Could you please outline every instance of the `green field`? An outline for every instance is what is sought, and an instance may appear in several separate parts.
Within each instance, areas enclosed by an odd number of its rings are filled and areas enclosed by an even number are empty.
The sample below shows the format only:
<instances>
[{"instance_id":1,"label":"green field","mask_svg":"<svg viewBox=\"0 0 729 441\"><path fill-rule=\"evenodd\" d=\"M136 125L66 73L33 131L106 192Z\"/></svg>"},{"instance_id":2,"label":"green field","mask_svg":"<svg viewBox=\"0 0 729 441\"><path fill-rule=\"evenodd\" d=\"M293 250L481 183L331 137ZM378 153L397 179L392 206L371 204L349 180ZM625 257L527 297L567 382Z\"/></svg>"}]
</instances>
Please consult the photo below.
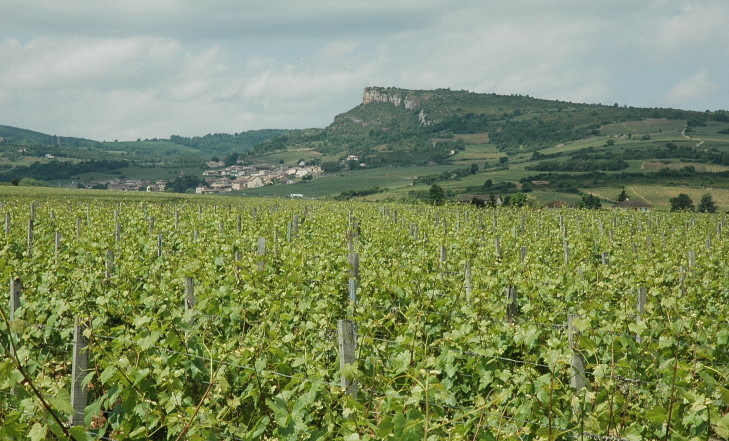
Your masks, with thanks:
<instances>
[{"instance_id":1,"label":"green field","mask_svg":"<svg viewBox=\"0 0 729 441\"><path fill-rule=\"evenodd\" d=\"M522 441L601 440L719 440L729 438L729 306L726 216L691 213L637 213L613 211L515 209L271 199L246 199L0 187L0 207L7 215L0 241L0 270L13 300L0 303L0 439L129 440L518 440Z\"/></svg>"}]
</instances>

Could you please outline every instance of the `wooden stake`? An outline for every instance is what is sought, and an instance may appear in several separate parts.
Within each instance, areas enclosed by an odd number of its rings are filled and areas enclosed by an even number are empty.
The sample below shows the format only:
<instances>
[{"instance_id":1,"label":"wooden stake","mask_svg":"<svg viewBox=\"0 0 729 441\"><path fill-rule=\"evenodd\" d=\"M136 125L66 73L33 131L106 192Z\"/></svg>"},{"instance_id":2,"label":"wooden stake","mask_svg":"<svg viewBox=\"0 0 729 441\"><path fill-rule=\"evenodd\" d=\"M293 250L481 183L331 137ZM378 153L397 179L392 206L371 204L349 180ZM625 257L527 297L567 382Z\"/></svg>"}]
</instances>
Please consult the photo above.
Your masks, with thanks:
<instances>
[{"instance_id":1,"label":"wooden stake","mask_svg":"<svg viewBox=\"0 0 729 441\"><path fill-rule=\"evenodd\" d=\"M647 299L647 291L646 287L642 286L638 288L637 305L637 313L636 322L639 323L642 319L642 317L645 312L645 306ZM636 335L636 342L641 343L642 339L640 335Z\"/></svg>"},{"instance_id":2,"label":"wooden stake","mask_svg":"<svg viewBox=\"0 0 729 441\"><path fill-rule=\"evenodd\" d=\"M357 400L358 388L357 381L351 375L347 375L346 372L349 367L356 364L356 326L354 321L350 320L339 320L338 325L338 335L340 359L341 385L344 389L346 393Z\"/></svg>"},{"instance_id":3,"label":"wooden stake","mask_svg":"<svg viewBox=\"0 0 729 441\"><path fill-rule=\"evenodd\" d=\"M110 279L113 273L115 256L113 250L107 250L106 257L106 280Z\"/></svg>"},{"instance_id":4,"label":"wooden stake","mask_svg":"<svg viewBox=\"0 0 729 441\"><path fill-rule=\"evenodd\" d=\"M262 259L258 262L258 268L261 272L264 268L265 264L263 258L266 254L266 242L264 237L259 237L258 240L258 248L257 252L258 256Z\"/></svg>"},{"instance_id":5,"label":"wooden stake","mask_svg":"<svg viewBox=\"0 0 729 441\"><path fill-rule=\"evenodd\" d=\"M464 280L466 300L470 304L473 289L472 282L472 277L471 262L467 261L465 265L465 271Z\"/></svg>"},{"instance_id":6,"label":"wooden stake","mask_svg":"<svg viewBox=\"0 0 729 441\"><path fill-rule=\"evenodd\" d=\"M358 253L353 252L348 254L348 258L351 268L351 272L350 270L351 277L357 280L359 279L359 257Z\"/></svg>"},{"instance_id":7,"label":"wooden stake","mask_svg":"<svg viewBox=\"0 0 729 441\"><path fill-rule=\"evenodd\" d=\"M32 257L33 252L34 230L34 222L33 218L30 218L28 222L27 246L28 256L28 257Z\"/></svg>"},{"instance_id":8,"label":"wooden stake","mask_svg":"<svg viewBox=\"0 0 729 441\"><path fill-rule=\"evenodd\" d=\"M82 384L84 378L88 370L88 352L87 350L88 342L87 338L83 335L84 328L81 324L80 320L76 317L76 324L74 330L73 357L72 372L71 404L74 410L69 420L70 427L84 425L84 410L87 404L87 398L88 392L87 387Z\"/></svg>"},{"instance_id":9,"label":"wooden stake","mask_svg":"<svg viewBox=\"0 0 729 441\"><path fill-rule=\"evenodd\" d=\"M577 340L580 334L578 330L573 325L573 320L580 318L576 315L568 315L568 333L570 346L573 352L571 359L572 373L570 380L570 386L577 391L589 386L586 380L585 370L583 357L577 350Z\"/></svg>"},{"instance_id":10,"label":"wooden stake","mask_svg":"<svg viewBox=\"0 0 729 441\"><path fill-rule=\"evenodd\" d=\"M511 285L506 288L506 295L508 300L507 309L507 320L511 321L515 320L517 315L518 299L518 293L516 287Z\"/></svg>"}]
</instances>

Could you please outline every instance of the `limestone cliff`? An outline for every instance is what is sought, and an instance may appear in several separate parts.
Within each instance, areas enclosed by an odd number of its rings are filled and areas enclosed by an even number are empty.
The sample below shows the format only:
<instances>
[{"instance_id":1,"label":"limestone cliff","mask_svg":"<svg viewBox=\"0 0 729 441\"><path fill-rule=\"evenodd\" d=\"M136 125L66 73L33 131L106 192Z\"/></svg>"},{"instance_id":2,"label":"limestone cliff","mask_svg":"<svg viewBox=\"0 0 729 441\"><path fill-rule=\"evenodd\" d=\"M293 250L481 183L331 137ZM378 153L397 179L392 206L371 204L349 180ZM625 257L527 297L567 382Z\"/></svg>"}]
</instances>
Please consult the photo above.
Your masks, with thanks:
<instances>
[{"instance_id":1,"label":"limestone cliff","mask_svg":"<svg viewBox=\"0 0 729 441\"><path fill-rule=\"evenodd\" d=\"M364 89L362 104L367 104L377 102L386 103L390 103L398 107L403 105L406 110L414 109L419 103L416 99L408 94L407 91L402 91L398 89L393 89L378 87L368 87Z\"/></svg>"}]
</instances>

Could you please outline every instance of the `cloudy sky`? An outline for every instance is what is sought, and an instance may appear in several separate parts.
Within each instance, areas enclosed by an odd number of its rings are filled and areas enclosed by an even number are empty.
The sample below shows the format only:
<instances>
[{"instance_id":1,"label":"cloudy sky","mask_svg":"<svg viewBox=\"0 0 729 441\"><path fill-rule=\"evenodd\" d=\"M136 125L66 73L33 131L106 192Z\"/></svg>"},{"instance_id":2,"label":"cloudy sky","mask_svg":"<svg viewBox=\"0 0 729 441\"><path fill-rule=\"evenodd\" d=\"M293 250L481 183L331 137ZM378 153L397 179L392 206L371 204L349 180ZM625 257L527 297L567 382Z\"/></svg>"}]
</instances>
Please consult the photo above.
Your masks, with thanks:
<instances>
[{"instance_id":1,"label":"cloudy sky","mask_svg":"<svg viewBox=\"0 0 729 441\"><path fill-rule=\"evenodd\" d=\"M51 134L86 137L99 140L167 137L172 134L188 136L266 128L325 127L337 115L359 104L364 86L375 85L419 89L447 88L583 102L706 110L729 109L729 0L365 0L245 0L63 0L0 0L0 124L32 129Z\"/></svg>"}]
</instances>

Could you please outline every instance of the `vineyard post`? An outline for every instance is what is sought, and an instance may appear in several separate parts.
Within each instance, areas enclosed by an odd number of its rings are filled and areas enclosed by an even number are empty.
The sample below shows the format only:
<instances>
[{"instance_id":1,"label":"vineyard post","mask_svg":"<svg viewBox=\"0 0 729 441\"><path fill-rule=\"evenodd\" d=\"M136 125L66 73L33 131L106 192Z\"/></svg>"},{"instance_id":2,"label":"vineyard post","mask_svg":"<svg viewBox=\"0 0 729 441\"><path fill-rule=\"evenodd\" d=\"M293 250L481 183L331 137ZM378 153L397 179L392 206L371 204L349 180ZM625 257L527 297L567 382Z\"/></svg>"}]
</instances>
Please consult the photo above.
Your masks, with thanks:
<instances>
[{"instance_id":1,"label":"vineyard post","mask_svg":"<svg viewBox=\"0 0 729 441\"><path fill-rule=\"evenodd\" d=\"M155 222L155 218L154 216L150 216L149 221L149 234L151 234L154 232Z\"/></svg>"},{"instance_id":2,"label":"vineyard post","mask_svg":"<svg viewBox=\"0 0 729 441\"><path fill-rule=\"evenodd\" d=\"M54 221L56 217L55 213L55 210L51 210L49 215L51 219L54 219Z\"/></svg>"},{"instance_id":3,"label":"vineyard post","mask_svg":"<svg viewBox=\"0 0 729 441\"><path fill-rule=\"evenodd\" d=\"M696 262L695 251L692 249L688 251L688 264L689 268L693 268L696 264Z\"/></svg>"},{"instance_id":4,"label":"vineyard post","mask_svg":"<svg viewBox=\"0 0 729 441\"><path fill-rule=\"evenodd\" d=\"M685 295L686 290L684 285L686 277L686 273L687 271L685 266L680 266L679 269L679 278L680 290L682 295Z\"/></svg>"},{"instance_id":5,"label":"vineyard post","mask_svg":"<svg viewBox=\"0 0 729 441\"><path fill-rule=\"evenodd\" d=\"M501 257L501 250L500 237L498 236L496 236L494 240L495 252L495 257L496 259L500 259Z\"/></svg>"},{"instance_id":6,"label":"vineyard post","mask_svg":"<svg viewBox=\"0 0 729 441\"><path fill-rule=\"evenodd\" d=\"M293 230L293 234L296 235L298 234L299 224L299 215L297 214L293 216L293 227L292 225Z\"/></svg>"},{"instance_id":7,"label":"vineyard post","mask_svg":"<svg viewBox=\"0 0 729 441\"><path fill-rule=\"evenodd\" d=\"M185 290L184 309L185 313L193 309L196 303L195 294L195 285L193 277L185 276ZM190 319L188 325L192 324L194 320Z\"/></svg>"},{"instance_id":8,"label":"vineyard post","mask_svg":"<svg viewBox=\"0 0 729 441\"><path fill-rule=\"evenodd\" d=\"M240 233L241 233L242 229L242 215L239 213L237 216L237 232Z\"/></svg>"},{"instance_id":9,"label":"vineyard post","mask_svg":"<svg viewBox=\"0 0 729 441\"><path fill-rule=\"evenodd\" d=\"M15 314L16 310L20 307L21 303L22 282L20 278L10 278L10 293L9 316L9 320L12 322L15 318ZM13 351L14 346L11 345L10 350Z\"/></svg>"},{"instance_id":10,"label":"vineyard post","mask_svg":"<svg viewBox=\"0 0 729 441\"><path fill-rule=\"evenodd\" d=\"M351 266L351 272L350 270L351 277L357 280L359 279L359 257L358 253L354 252L350 252L348 256L349 263Z\"/></svg>"},{"instance_id":11,"label":"vineyard post","mask_svg":"<svg viewBox=\"0 0 729 441\"><path fill-rule=\"evenodd\" d=\"M356 364L356 326L353 320L338 320L338 339L340 355L340 365L341 385L345 392L353 398L357 400L358 388L357 381L352 377L351 373L347 372L350 366Z\"/></svg>"},{"instance_id":12,"label":"vineyard post","mask_svg":"<svg viewBox=\"0 0 729 441\"><path fill-rule=\"evenodd\" d=\"M564 261L565 265L569 263L569 259L570 255L569 250L569 244L568 244L567 240L563 240L563 247Z\"/></svg>"},{"instance_id":13,"label":"vineyard post","mask_svg":"<svg viewBox=\"0 0 729 441\"><path fill-rule=\"evenodd\" d=\"M6 236L10 234L11 228L11 214L8 210L5 215L5 234Z\"/></svg>"},{"instance_id":14,"label":"vineyard post","mask_svg":"<svg viewBox=\"0 0 729 441\"><path fill-rule=\"evenodd\" d=\"M441 245L440 250L440 256L439 260L441 265L444 265L447 259L447 250L445 246L443 245Z\"/></svg>"},{"instance_id":15,"label":"vineyard post","mask_svg":"<svg viewBox=\"0 0 729 441\"><path fill-rule=\"evenodd\" d=\"M240 263L242 259L242 252L240 251L235 251L234 256L234 262L236 279L239 280L240 278L240 272L241 268Z\"/></svg>"},{"instance_id":16,"label":"vineyard post","mask_svg":"<svg viewBox=\"0 0 729 441\"><path fill-rule=\"evenodd\" d=\"M520 263L524 263L527 255L528 249L526 246L521 246L520 249Z\"/></svg>"},{"instance_id":17,"label":"vineyard post","mask_svg":"<svg viewBox=\"0 0 729 441\"><path fill-rule=\"evenodd\" d=\"M159 233L157 236L157 256L158 258L162 256L163 252L163 237L162 233Z\"/></svg>"},{"instance_id":18,"label":"vineyard post","mask_svg":"<svg viewBox=\"0 0 729 441\"><path fill-rule=\"evenodd\" d=\"M609 260L608 253L606 252L602 252L601 255L601 262L603 265L607 265L609 264Z\"/></svg>"},{"instance_id":19,"label":"vineyard post","mask_svg":"<svg viewBox=\"0 0 729 441\"><path fill-rule=\"evenodd\" d=\"M351 314L353 317L357 301L357 280L354 278L349 278L348 289L350 305Z\"/></svg>"},{"instance_id":20,"label":"vineyard post","mask_svg":"<svg viewBox=\"0 0 729 441\"><path fill-rule=\"evenodd\" d=\"M174 228L177 229L178 229L179 225L179 210L177 209L175 209L174 216Z\"/></svg>"},{"instance_id":21,"label":"vineyard post","mask_svg":"<svg viewBox=\"0 0 729 441\"><path fill-rule=\"evenodd\" d=\"M493 211L493 227L494 231L496 231L498 227L498 214L496 209L494 206Z\"/></svg>"},{"instance_id":22,"label":"vineyard post","mask_svg":"<svg viewBox=\"0 0 729 441\"><path fill-rule=\"evenodd\" d=\"M27 246L28 256L28 257L32 257L33 251L34 229L34 219L31 217L28 222Z\"/></svg>"},{"instance_id":23,"label":"vineyard post","mask_svg":"<svg viewBox=\"0 0 729 441\"><path fill-rule=\"evenodd\" d=\"M512 321L516 320L518 301L518 295L517 286L509 285L506 289L506 296L508 301L507 306L507 320Z\"/></svg>"},{"instance_id":24,"label":"vineyard post","mask_svg":"<svg viewBox=\"0 0 729 441\"><path fill-rule=\"evenodd\" d=\"M292 222L288 222L287 237L287 241L289 241L289 243L292 239L293 229L293 224Z\"/></svg>"},{"instance_id":25,"label":"vineyard post","mask_svg":"<svg viewBox=\"0 0 729 441\"><path fill-rule=\"evenodd\" d=\"M472 277L471 262L467 261L465 265L465 276L464 274L465 282L464 280L465 288L466 302L470 304L473 287L472 284Z\"/></svg>"},{"instance_id":26,"label":"vineyard post","mask_svg":"<svg viewBox=\"0 0 729 441\"><path fill-rule=\"evenodd\" d=\"M22 284L21 279L11 277L10 282L10 295L9 314L9 318L10 322L15 321L15 313L17 309L21 306L21 302ZM10 344L10 350L11 356L15 357L15 346ZM13 386L11 390L11 394L15 395L15 387ZM9 336L11 335L9 329Z\"/></svg>"},{"instance_id":27,"label":"vineyard post","mask_svg":"<svg viewBox=\"0 0 729 441\"><path fill-rule=\"evenodd\" d=\"M579 332L573 324L574 320L579 319L579 316L575 315L568 315L568 335L570 347L572 351L571 364L572 370L572 374L570 378L570 385L573 389L578 390L582 389L588 386L586 380L584 364L584 361L581 354L577 350L577 340L579 337Z\"/></svg>"},{"instance_id":28,"label":"vineyard post","mask_svg":"<svg viewBox=\"0 0 729 441\"><path fill-rule=\"evenodd\" d=\"M87 352L88 341L83 332L83 327L79 318L76 318L74 331L73 352L72 375L71 404L73 408L73 413L68 421L71 426L84 425L84 410L87 404L88 389L83 384L83 380L88 370L88 350Z\"/></svg>"},{"instance_id":29,"label":"vineyard post","mask_svg":"<svg viewBox=\"0 0 729 441\"><path fill-rule=\"evenodd\" d=\"M219 222L219 232L221 235L224 234L224 223L221 219Z\"/></svg>"},{"instance_id":30,"label":"vineyard post","mask_svg":"<svg viewBox=\"0 0 729 441\"><path fill-rule=\"evenodd\" d=\"M263 271L263 270L265 266L264 257L266 254L266 241L264 237L259 237L258 240L258 247L257 254L261 260L259 260L258 265L258 267L259 271Z\"/></svg>"},{"instance_id":31,"label":"vineyard post","mask_svg":"<svg viewBox=\"0 0 729 441\"><path fill-rule=\"evenodd\" d=\"M54 254L56 259L57 259L60 251L61 239L61 233L58 231L55 232L54 249Z\"/></svg>"},{"instance_id":32,"label":"vineyard post","mask_svg":"<svg viewBox=\"0 0 729 441\"><path fill-rule=\"evenodd\" d=\"M76 217L76 235L78 239L81 235L82 224L82 220L81 217Z\"/></svg>"},{"instance_id":33,"label":"vineyard post","mask_svg":"<svg viewBox=\"0 0 729 441\"><path fill-rule=\"evenodd\" d=\"M31 202L30 207L30 218L31 220L35 220L35 215L36 207L35 202Z\"/></svg>"},{"instance_id":34,"label":"vineyard post","mask_svg":"<svg viewBox=\"0 0 729 441\"><path fill-rule=\"evenodd\" d=\"M107 250L106 257L106 280L110 279L113 273L114 264L114 260L115 258L113 250Z\"/></svg>"},{"instance_id":35,"label":"vineyard post","mask_svg":"<svg viewBox=\"0 0 729 441\"><path fill-rule=\"evenodd\" d=\"M636 323L640 323L642 321L642 317L645 311L645 306L647 299L647 289L643 286L638 287L637 306L637 310ZM636 335L636 342L641 343L642 339L640 335Z\"/></svg>"},{"instance_id":36,"label":"vineyard post","mask_svg":"<svg viewBox=\"0 0 729 441\"><path fill-rule=\"evenodd\" d=\"M711 235L708 235L706 241L706 250L709 251L711 250L712 244Z\"/></svg>"}]
</instances>

